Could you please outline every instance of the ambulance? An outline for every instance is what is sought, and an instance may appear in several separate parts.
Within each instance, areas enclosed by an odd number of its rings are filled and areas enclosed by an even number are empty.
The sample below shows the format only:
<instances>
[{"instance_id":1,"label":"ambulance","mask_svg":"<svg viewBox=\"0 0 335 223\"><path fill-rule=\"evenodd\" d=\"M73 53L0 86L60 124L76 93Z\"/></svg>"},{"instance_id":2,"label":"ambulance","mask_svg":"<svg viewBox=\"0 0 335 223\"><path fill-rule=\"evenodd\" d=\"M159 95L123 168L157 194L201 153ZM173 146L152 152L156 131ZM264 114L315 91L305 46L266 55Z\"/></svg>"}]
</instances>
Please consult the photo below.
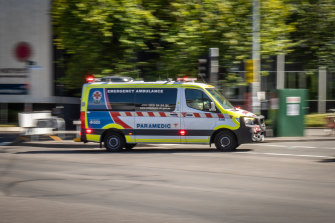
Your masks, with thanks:
<instances>
[{"instance_id":1,"label":"ambulance","mask_svg":"<svg viewBox=\"0 0 335 223\"><path fill-rule=\"evenodd\" d=\"M100 143L100 147L104 146L108 152L118 152L124 149L131 149L139 143L190 144L214 144L218 151L233 151L240 145L244 143L263 141L265 129L264 117L256 115L244 110L236 108L212 86L204 83L196 83L192 78L181 78L176 81L167 81L149 82L137 81L113 82L99 82L95 81L84 84L82 90L80 120L81 118L81 133L80 142L95 142Z\"/></svg>"}]
</instances>

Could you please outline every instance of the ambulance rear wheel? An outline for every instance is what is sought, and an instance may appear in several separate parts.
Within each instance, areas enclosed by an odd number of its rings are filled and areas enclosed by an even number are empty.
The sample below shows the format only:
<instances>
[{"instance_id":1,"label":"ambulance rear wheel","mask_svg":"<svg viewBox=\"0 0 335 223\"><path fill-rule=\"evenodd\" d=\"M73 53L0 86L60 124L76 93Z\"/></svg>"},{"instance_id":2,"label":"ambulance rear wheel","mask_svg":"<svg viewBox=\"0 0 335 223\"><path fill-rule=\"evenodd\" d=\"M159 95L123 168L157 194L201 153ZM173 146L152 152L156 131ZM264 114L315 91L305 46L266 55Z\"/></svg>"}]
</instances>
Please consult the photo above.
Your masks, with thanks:
<instances>
[{"instance_id":1,"label":"ambulance rear wheel","mask_svg":"<svg viewBox=\"0 0 335 223\"><path fill-rule=\"evenodd\" d=\"M125 144L125 142L123 137L121 134L114 132L110 132L112 133L108 133L104 138L104 145L107 151L110 152L118 152L122 150Z\"/></svg>"},{"instance_id":2,"label":"ambulance rear wheel","mask_svg":"<svg viewBox=\"0 0 335 223\"><path fill-rule=\"evenodd\" d=\"M216 148L220 151L227 152L236 150L236 149L238 145L235 135L232 132L228 131L222 131L216 135L214 139L214 141Z\"/></svg>"}]
</instances>

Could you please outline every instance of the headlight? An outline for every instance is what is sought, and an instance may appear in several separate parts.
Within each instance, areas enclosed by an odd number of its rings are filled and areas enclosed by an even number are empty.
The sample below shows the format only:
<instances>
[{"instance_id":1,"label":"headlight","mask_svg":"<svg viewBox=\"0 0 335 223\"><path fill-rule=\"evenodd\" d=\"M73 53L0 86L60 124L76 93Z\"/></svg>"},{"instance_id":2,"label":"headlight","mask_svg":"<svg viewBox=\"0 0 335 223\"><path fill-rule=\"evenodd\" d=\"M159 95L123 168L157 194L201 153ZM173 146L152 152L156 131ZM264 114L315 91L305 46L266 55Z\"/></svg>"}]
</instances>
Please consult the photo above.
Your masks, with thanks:
<instances>
[{"instance_id":1,"label":"headlight","mask_svg":"<svg viewBox=\"0 0 335 223\"><path fill-rule=\"evenodd\" d=\"M246 125L255 125L255 120L257 119L250 117L244 117L245 126Z\"/></svg>"}]
</instances>

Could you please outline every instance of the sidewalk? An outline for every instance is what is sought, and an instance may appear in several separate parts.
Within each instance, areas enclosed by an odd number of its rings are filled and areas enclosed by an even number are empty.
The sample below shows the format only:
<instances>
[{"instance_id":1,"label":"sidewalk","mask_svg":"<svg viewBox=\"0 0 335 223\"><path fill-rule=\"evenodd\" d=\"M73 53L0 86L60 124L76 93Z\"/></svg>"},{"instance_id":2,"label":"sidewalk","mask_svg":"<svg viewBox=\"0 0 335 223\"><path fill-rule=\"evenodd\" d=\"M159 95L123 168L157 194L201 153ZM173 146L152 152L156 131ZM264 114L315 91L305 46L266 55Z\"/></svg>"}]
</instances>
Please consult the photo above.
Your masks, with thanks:
<instances>
[{"instance_id":1,"label":"sidewalk","mask_svg":"<svg viewBox=\"0 0 335 223\"><path fill-rule=\"evenodd\" d=\"M324 128L306 128L305 131L305 136L293 137L273 137L271 136L265 137L265 142L281 142L285 141L289 142L300 141L335 141L335 132L331 132L331 130Z\"/></svg>"},{"instance_id":2,"label":"sidewalk","mask_svg":"<svg viewBox=\"0 0 335 223\"><path fill-rule=\"evenodd\" d=\"M0 146L5 146L26 141L49 141L53 140L58 141L67 140L71 140L71 141L79 135L79 132L75 131L54 131L53 134L49 135L39 135L25 136L23 135L24 129L25 128L17 127L0 127Z\"/></svg>"},{"instance_id":3,"label":"sidewalk","mask_svg":"<svg viewBox=\"0 0 335 223\"><path fill-rule=\"evenodd\" d=\"M335 141L335 132L332 133L329 129L321 128L306 128L305 131L305 136L299 137L278 137L266 136L264 142L282 142L286 141L288 142L311 141ZM0 146L7 145L9 145L16 141L20 136L23 130L22 128L18 127L0 127ZM76 131L64 131L59 134L59 136L64 135L62 136L66 135L66 139L71 139L76 137ZM266 134L271 135L271 130L266 132L268 133ZM11 138L6 136L11 135ZM50 140L52 140L51 137Z\"/></svg>"}]
</instances>

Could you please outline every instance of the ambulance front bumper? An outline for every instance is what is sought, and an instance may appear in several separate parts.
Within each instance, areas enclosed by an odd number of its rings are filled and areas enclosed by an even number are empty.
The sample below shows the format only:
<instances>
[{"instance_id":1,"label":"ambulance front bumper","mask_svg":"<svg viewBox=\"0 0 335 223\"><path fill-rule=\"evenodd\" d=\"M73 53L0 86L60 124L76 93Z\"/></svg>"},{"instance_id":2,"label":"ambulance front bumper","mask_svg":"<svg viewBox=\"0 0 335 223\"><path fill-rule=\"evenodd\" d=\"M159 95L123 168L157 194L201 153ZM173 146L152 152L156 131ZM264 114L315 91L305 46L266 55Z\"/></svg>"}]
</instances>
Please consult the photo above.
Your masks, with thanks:
<instances>
[{"instance_id":1,"label":"ambulance front bumper","mask_svg":"<svg viewBox=\"0 0 335 223\"><path fill-rule=\"evenodd\" d=\"M254 120L253 125L248 125L248 123L244 124L247 126L245 127L249 127L251 132L252 137L252 141L255 142L260 142L264 141L264 136L266 129L265 123L264 116L260 115L261 116L257 116Z\"/></svg>"},{"instance_id":2,"label":"ambulance front bumper","mask_svg":"<svg viewBox=\"0 0 335 223\"><path fill-rule=\"evenodd\" d=\"M235 133L237 137L238 141L239 144L255 142L260 142L264 141L264 136L266 129L265 123L264 120L264 116L258 116L256 117L251 117L253 118L247 117L240 117L240 122L241 124L239 129L235 130Z\"/></svg>"}]
</instances>

